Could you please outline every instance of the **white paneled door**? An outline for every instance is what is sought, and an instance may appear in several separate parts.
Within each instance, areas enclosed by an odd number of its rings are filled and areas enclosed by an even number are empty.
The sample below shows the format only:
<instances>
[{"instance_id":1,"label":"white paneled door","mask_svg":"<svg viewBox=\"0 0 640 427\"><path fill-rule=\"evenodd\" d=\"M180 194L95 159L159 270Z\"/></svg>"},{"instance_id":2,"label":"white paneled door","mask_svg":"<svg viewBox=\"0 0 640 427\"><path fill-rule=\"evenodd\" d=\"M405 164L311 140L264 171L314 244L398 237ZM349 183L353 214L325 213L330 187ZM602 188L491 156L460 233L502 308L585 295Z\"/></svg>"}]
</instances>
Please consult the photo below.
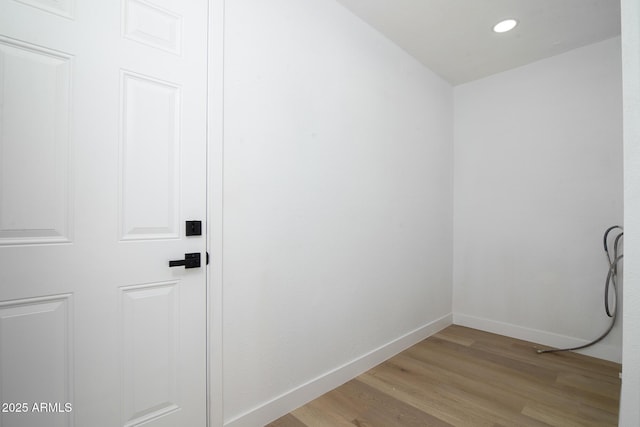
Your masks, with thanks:
<instances>
[{"instance_id":1,"label":"white paneled door","mask_svg":"<svg viewBox=\"0 0 640 427\"><path fill-rule=\"evenodd\" d=\"M0 427L204 426L206 422L206 301L205 258L207 50L207 0L0 0L0 405ZM201 255L201 267L169 266L169 260L185 260L185 253ZM187 236L186 220L202 220L202 235ZM188 263L195 263L196 255L189 255Z\"/></svg>"}]
</instances>

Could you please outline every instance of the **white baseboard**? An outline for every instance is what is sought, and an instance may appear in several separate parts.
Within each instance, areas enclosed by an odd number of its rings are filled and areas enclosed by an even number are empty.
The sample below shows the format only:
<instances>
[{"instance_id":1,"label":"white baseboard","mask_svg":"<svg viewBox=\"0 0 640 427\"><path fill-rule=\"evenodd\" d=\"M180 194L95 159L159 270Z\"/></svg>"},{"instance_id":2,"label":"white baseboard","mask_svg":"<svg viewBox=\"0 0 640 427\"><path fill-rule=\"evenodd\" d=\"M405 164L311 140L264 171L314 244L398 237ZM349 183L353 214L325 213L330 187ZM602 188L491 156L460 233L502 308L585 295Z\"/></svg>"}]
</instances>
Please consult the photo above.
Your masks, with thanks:
<instances>
[{"instance_id":1,"label":"white baseboard","mask_svg":"<svg viewBox=\"0 0 640 427\"><path fill-rule=\"evenodd\" d=\"M225 427L252 427L265 425L354 378L399 353L409 347L425 339L452 324L453 314L448 314L408 333L364 355L330 371L275 398L243 414L225 422Z\"/></svg>"},{"instance_id":2,"label":"white baseboard","mask_svg":"<svg viewBox=\"0 0 640 427\"><path fill-rule=\"evenodd\" d=\"M510 337L533 342L546 346L558 348L564 348L578 346L586 344L587 340L562 335L498 321L457 313L453 313L453 323L456 325L464 326ZM576 351L578 353L619 363L621 363L621 348L603 343L599 343L591 347Z\"/></svg>"}]
</instances>

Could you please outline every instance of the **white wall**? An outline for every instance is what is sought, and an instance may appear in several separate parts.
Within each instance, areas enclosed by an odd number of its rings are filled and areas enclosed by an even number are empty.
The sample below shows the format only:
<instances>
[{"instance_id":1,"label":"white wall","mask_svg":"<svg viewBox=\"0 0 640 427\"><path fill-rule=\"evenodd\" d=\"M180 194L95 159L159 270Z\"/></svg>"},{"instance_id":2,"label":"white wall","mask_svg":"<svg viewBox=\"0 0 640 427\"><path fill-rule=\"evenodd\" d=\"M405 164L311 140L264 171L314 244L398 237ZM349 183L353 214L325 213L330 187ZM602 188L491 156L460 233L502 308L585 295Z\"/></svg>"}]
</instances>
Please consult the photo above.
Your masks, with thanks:
<instances>
[{"instance_id":1,"label":"white wall","mask_svg":"<svg viewBox=\"0 0 640 427\"><path fill-rule=\"evenodd\" d=\"M640 426L640 143L640 122L638 118L640 114L640 4L634 0L622 0L622 44L624 95L624 165L625 172L624 183L625 209L625 245L623 345L623 367L621 401L619 423L620 427Z\"/></svg>"},{"instance_id":2,"label":"white wall","mask_svg":"<svg viewBox=\"0 0 640 427\"><path fill-rule=\"evenodd\" d=\"M609 325L603 307L603 289L607 268L601 241L605 228L623 221L622 116L620 38L614 38L455 88L454 213L454 322L556 346L581 344L599 335ZM621 354L621 329L619 323L601 344L583 352L619 362Z\"/></svg>"},{"instance_id":3,"label":"white wall","mask_svg":"<svg viewBox=\"0 0 640 427\"><path fill-rule=\"evenodd\" d=\"M283 414L451 322L452 226L452 88L335 2L323 0L236 0L226 3L225 17L223 318L224 322L224 416L228 425L258 425Z\"/></svg>"}]
</instances>

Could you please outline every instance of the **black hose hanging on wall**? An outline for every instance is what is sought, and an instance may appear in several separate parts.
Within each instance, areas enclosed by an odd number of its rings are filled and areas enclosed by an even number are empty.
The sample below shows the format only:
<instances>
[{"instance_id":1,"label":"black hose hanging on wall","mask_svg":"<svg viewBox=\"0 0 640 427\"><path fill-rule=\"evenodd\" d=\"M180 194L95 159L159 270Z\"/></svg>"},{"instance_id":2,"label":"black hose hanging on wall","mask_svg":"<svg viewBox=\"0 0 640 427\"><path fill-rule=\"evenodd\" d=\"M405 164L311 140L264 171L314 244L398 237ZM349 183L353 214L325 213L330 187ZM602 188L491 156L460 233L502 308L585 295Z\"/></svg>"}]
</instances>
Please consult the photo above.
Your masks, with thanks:
<instances>
[{"instance_id":1,"label":"black hose hanging on wall","mask_svg":"<svg viewBox=\"0 0 640 427\"><path fill-rule=\"evenodd\" d=\"M605 332L597 338L586 344L574 347L559 349L537 350L537 354L566 351L579 350L593 345L599 342L610 333L616 322L618 307L618 294L617 277L618 265L623 256L619 251L619 244L624 232L621 226L616 225L608 228L605 232L603 240L604 244L604 249L609 267L605 283L604 302L606 315L611 318L611 323ZM613 250L613 258L610 253L608 246L609 234L614 230L620 230L614 239ZM614 307L612 312L609 305L610 289L613 288L613 297Z\"/></svg>"}]
</instances>

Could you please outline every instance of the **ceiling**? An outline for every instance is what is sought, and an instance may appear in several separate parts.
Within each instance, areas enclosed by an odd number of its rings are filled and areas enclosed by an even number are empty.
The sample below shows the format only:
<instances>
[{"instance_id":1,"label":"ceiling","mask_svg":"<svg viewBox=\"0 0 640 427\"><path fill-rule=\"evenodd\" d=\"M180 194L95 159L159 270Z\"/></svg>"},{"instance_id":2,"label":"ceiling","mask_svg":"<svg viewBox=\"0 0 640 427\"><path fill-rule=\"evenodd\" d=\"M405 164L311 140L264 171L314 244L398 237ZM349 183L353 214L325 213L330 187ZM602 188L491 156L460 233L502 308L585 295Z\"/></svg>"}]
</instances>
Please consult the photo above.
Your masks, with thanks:
<instances>
[{"instance_id":1,"label":"ceiling","mask_svg":"<svg viewBox=\"0 0 640 427\"><path fill-rule=\"evenodd\" d=\"M342 4L453 85L464 83L619 35L620 31L620 0L337 0ZM515 29L507 33L497 34L492 31L493 25L505 18L516 18L520 23Z\"/></svg>"}]
</instances>

